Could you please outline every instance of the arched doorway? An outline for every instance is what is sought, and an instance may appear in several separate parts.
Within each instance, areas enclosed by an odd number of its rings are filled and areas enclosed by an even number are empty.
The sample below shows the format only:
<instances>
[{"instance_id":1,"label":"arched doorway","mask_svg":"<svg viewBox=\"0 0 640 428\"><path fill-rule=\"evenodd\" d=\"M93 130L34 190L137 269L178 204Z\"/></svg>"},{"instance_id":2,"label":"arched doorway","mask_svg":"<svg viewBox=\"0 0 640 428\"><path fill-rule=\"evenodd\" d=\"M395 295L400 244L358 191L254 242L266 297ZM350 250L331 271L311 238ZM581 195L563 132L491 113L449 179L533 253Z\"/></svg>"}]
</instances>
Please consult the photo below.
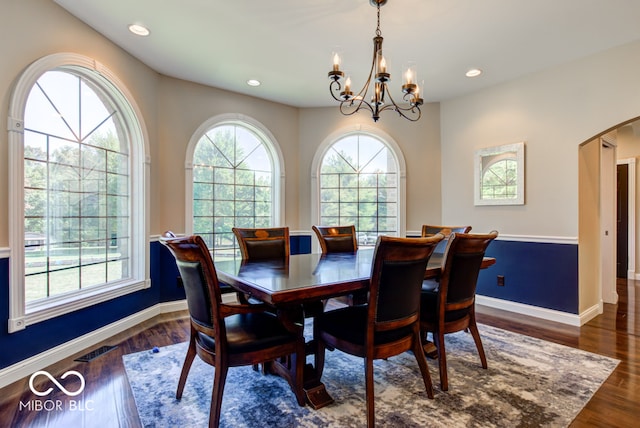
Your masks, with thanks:
<instances>
[{"instance_id":1,"label":"arched doorway","mask_svg":"<svg viewBox=\"0 0 640 428\"><path fill-rule=\"evenodd\" d=\"M582 143L579 148L579 270L580 285L579 290L580 312L592 306L593 302L598 302L598 313L602 313L604 303L617 304L616 280L617 272L624 272L625 277L636 279L635 274L637 237L635 225L637 220L635 191L636 187L635 160L640 154L640 121L636 118L615 126ZM617 267L617 242L626 242L627 257L625 262L626 266ZM617 173L617 165L625 165L627 174L625 178L626 194L618 192L621 184ZM623 230L624 236L618 237L618 230ZM621 227L620 222L625 222L625 227Z\"/></svg>"}]
</instances>

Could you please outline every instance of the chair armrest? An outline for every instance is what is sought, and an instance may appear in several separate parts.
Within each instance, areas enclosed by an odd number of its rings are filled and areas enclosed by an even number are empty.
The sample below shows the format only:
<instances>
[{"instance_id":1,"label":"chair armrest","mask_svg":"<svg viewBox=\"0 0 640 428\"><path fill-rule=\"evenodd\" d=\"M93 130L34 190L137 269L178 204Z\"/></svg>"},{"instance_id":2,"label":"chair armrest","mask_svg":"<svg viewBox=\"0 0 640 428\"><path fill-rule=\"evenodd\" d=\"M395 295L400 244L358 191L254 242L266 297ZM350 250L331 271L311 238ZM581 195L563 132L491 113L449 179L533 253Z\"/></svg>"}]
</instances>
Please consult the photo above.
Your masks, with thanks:
<instances>
[{"instance_id":1,"label":"chair armrest","mask_svg":"<svg viewBox=\"0 0 640 428\"><path fill-rule=\"evenodd\" d=\"M244 314L264 312L272 308L266 304L221 304L220 307L222 318L227 317L233 315L240 314Z\"/></svg>"}]
</instances>

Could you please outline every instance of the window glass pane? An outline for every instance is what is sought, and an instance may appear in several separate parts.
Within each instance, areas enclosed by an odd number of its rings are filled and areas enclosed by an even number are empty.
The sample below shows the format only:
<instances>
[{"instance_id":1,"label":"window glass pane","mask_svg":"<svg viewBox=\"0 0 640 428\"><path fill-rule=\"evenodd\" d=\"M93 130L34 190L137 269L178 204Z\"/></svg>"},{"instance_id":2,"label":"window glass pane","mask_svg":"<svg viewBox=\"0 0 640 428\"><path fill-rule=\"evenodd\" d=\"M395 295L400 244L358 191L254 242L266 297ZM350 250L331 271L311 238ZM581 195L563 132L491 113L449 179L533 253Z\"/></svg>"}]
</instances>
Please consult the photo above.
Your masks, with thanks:
<instances>
[{"instance_id":1,"label":"window glass pane","mask_svg":"<svg viewBox=\"0 0 640 428\"><path fill-rule=\"evenodd\" d=\"M51 136L48 142L49 152L48 154L50 162L61 165L80 166L81 157L80 156L80 151L81 147L79 143L60 139Z\"/></svg>"},{"instance_id":2,"label":"window glass pane","mask_svg":"<svg viewBox=\"0 0 640 428\"><path fill-rule=\"evenodd\" d=\"M25 297L26 301L33 301L45 298L48 296L48 273L32 274L32 269L30 269L30 264L27 263L25 273ZM36 264L35 260L32 264Z\"/></svg>"},{"instance_id":3,"label":"window glass pane","mask_svg":"<svg viewBox=\"0 0 640 428\"><path fill-rule=\"evenodd\" d=\"M72 140L78 139L71 129L72 124L77 121L78 113L67 107L67 102L78 101L78 79L66 73L51 71L43 74L31 91L27 100L25 111L25 128L48 135L53 135ZM57 92L55 98L60 103L54 104L51 91ZM68 91L63 96L59 95L59 90ZM63 114L67 115L68 123L64 118ZM56 77L59 81L55 82Z\"/></svg>"},{"instance_id":4,"label":"window glass pane","mask_svg":"<svg viewBox=\"0 0 640 428\"><path fill-rule=\"evenodd\" d=\"M397 189L395 188L379 188L378 190L377 188L378 196L378 200L386 202L398 202L397 193Z\"/></svg>"},{"instance_id":5,"label":"window glass pane","mask_svg":"<svg viewBox=\"0 0 640 428\"><path fill-rule=\"evenodd\" d=\"M193 212L194 216L207 216L213 214L213 201L209 200L194 200L194 207Z\"/></svg>"},{"instance_id":6,"label":"window glass pane","mask_svg":"<svg viewBox=\"0 0 640 428\"><path fill-rule=\"evenodd\" d=\"M397 162L391 150L380 140L369 135L355 134L343 138L334 143L326 153L320 166L320 214L323 224L354 224L358 233L359 245L373 245L378 235L382 233L393 235L397 234L398 197Z\"/></svg>"},{"instance_id":7,"label":"window glass pane","mask_svg":"<svg viewBox=\"0 0 640 428\"><path fill-rule=\"evenodd\" d=\"M212 184L199 182L194 182L193 186L193 190L194 194L193 196L194 200L203 199L212 199L214 193Z\"/></svg>"},{"instance_id":8,"label":"window glass pane","mask_svg":"<svg viewBox=\"0 0 640 428\"><path fill-rule=\"evenodd\" d=\"M323 173L320 178L321 183L321 187L322 189L333 188L338 188L339 186L339 174Z\"/></svg>"},{"instance_id":9,"label":"window glass pane","mask_svg":"<svg viewBox=\"0 0 640 428\"><path fill-rule=\"evenodd\" d=\"M80 290L80 269L77 265L75 266L66 268L50 272L49 277L49 296L55 296L74 291Z\"/></svg>"},{"instance_id":10,"label":"window glass pane","mask_svg":"<svg viewBox=\"0 0 640 428\"><path fill-rule=\"evenodd\" d=\"M47 148L48 140L46 135L39 134L27 131L24 131L24 159L34 159L44 161L48 161L48 150Z\"/></svg>"},{"instance_id":11,"label":"window glass pane","mask_svg":"<svg viewBox=\"0 0 640 428\"><path fill-rule=\"evenodd\" d=\"M107 166L106 170L112 173L118 173L116 174L126 175L128 172L129 156L125 154L108 151L106 152L107 160Z\"/></svg>"},{"instance_id":12,"label":"window glass pane","mask_svg":"<svg viewBox=\"0 0 640 428\"><path fill-rule=\"evenodd\" d=\"M254 203L252 202L243 202L237 201L235 204L235 215L238 216L246 216L251 217L255 216Z\"/></svg>"},{"instance_id":13,"label":"window glass pane","mask_svg":"<svg viewBox=\"0 0 640 428\"><path fill-rule=\"evenodd\" d=\"M81 280L82 288L86 288L107 282L106 263L99 263L95 264L89 264L81 268Z\"/></svg>"},{"instance_id":14,"label":"window glass pane","mask_svg":"<svg viewBox=\"0 0 640 428\"><path fill-rule=\"evenodd\" d=\"M235 178L233 169L223 168L214 168L214 183L223 183L234 184L234 180Z\"/></svg>"},{"instance_id":15,"label":"window glass pane","mask_svg":"<svg viewBox=\"0 0 640 428\"><path fill-rule=\"evenodd\" d=\"M130 240L119 238L130 234L129 179L129 141L121 130L126 128L119 113L99 86L78 74L65 70L56 70L44 73L28 95L25 113L24 187L25 203L25 281L27 304L36 300L118 280L129 278ZM107 259L118 260L118 268L107 275ZM38 269L44 273L36 275L30 275Z\"/></svg>"},{"instance_id":16,"label":"window glass pane","mask_svg":"<svg viewBox=\"0 0 640 428\"><path fill-rule=\"evenodd\" d=\"M485 199L508 199L517 197L517 163L515 159L502 159L491 164L484 173L482 178L481 193L481 197Z\"/></svg>"},{"instance_id":17,"label":"window glass pane","mask_svg":"<svg viewBox=\"0 0 640 428\"><path fill-rule=\"evenodd\" d=\"M341 199L339 199L340 195L340 191L337 189L330 188L328 189L321 189L320 194L320 198L322 202L337 202Z\"/></svg>"},{"instance_id":18,"label":"window glass pane","mask_svg":"<svg viewBox=\"0 0 640 428\"><path fill-rule=\"evenodd\" d=\"M193 182L212 182L213 178L213 168L207 166L197 165L193 165Z\"/></svg>"},{"instance_id":19,"label":"window glass pane","mask_svg":"<svg viewBox=\"0 0 640 428\"><path fill-rule=\"evenodd\" d=\"M273 215L273 161L265 141L251 129L241 124L225 124L212 127L198 142L194 151L193 197L194 217L194 233L212 236L211 242L207 244L215 257L227 257L235 253L235 240L231 231L232 227L270 227ZM207 206L200 203L204 199L208 201Z\"/></svg>"},{"instance_id":20,"label":"window glass pane","mask_svg":"<svg viewBox=\"0 0 640 428\"><path fill-rule=\"evenodd\" d=\"M323 225L331 225L338 224L339 222L339 217L327 216L321 216L320 220L320 224Z\"/></svg>"},{"instance_id":21,"label":"window glass pane","mask_svg":"<svg viewBox=\"0 0 640 428\"><path fill-rule=\"evenodd\" d=\"M270 217L256 217L255 220L255 225L252 227L261 228L270 227L271 225L271 221Z\"/></svg>"},{"instance_id":22,"label":"window glass pane","mask_svg":"<svg viewBox=\"0 0 640 428\"><path fill-rule=\"evenodd\" d=\"M235 172L235 183L237 184L253 186L255 184L254 179L254 175L253 171L249 170L245 170L237 169Z\"/></svg>"},{"instance_id":23,"label":"window glass pane","mask_svg":"<svg viewBox=\"0 0 640 428\"><path fill-rule=\"evenodd\" d=\"M358 202L360 197L359 194L359 189L356 187L347 187L349 188L344 188L340 190L339 194L339 198L340 202L349 202L356 203Z\"/></svg>"},{"instance_id":24,"label":"window glass pane","mask_svg":"<svg viewBox=\"0 0 640 428\"><path fill-rule=\"evenodd\" d=\"M322 217L326 217L330 216L337 217L339 216L340 210L339 211L340 204L338 203L322 203L321 206L321 215ZM328 224L326 225L330 225L332 224Z\"/></svg>"}]
</instances>

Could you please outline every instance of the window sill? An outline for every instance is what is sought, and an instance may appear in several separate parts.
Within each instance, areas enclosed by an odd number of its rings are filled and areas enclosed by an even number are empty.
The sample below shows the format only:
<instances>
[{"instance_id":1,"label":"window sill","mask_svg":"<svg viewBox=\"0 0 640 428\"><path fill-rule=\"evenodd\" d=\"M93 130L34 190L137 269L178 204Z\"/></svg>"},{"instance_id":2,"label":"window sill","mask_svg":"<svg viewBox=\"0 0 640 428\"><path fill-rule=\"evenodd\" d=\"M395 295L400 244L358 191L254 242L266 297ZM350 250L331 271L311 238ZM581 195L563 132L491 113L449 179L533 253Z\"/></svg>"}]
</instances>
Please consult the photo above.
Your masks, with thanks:
<instances>
[{"instance_id":1,"label":"window sill","mask_svg":"<svg viewBox=\"0 0 640 428\"><path fill-rule=\"evenodd\" d=\"M9 334L24 329L28 326L91 306L144 289L150 288L150 278L142 281L133 281L126 283L119 283L96 288L92 290L53 300L48 300L41 303L28 306L23 317L9 319Z\"/></svg>"}]
</instances>

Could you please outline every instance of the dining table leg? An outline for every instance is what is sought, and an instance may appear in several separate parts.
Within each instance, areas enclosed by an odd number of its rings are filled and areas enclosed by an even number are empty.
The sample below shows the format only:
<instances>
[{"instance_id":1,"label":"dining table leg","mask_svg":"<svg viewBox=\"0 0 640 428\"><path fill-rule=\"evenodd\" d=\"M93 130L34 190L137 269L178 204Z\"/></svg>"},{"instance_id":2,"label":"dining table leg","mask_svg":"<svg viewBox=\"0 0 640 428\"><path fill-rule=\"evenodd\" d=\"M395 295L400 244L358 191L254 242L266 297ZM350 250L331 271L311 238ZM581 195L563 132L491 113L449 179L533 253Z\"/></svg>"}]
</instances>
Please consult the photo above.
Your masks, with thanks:
<instances>
[{"instance_id":1,"label":"dining table leg","mask_svg":"<svg viewBox=\"0 0 640 428\"><path fill-rule=\"evenodd\" d=\"M308 363L304 365L303 382L303 389L305 393L307 403L314 409L319 409L333 403L334 399L330 395L321 381L321 375L313 364ZM278 308L278 316L283 322L285 326L293 331L299 331L304 328L304 323L305 319L312 318L317 312L318 308L313 304L306 304L302 306L296 305ZM276 360L265 366L265 369L271 373L281 375L285 374L288 370L286 366L290 363L285 360ZM312 355L315 357L316 351L316 344L313 338L305 343L305 355ZM320 305L318 310L322 311L322 302L316 302Z\"/></svg>"}]
</instances>

